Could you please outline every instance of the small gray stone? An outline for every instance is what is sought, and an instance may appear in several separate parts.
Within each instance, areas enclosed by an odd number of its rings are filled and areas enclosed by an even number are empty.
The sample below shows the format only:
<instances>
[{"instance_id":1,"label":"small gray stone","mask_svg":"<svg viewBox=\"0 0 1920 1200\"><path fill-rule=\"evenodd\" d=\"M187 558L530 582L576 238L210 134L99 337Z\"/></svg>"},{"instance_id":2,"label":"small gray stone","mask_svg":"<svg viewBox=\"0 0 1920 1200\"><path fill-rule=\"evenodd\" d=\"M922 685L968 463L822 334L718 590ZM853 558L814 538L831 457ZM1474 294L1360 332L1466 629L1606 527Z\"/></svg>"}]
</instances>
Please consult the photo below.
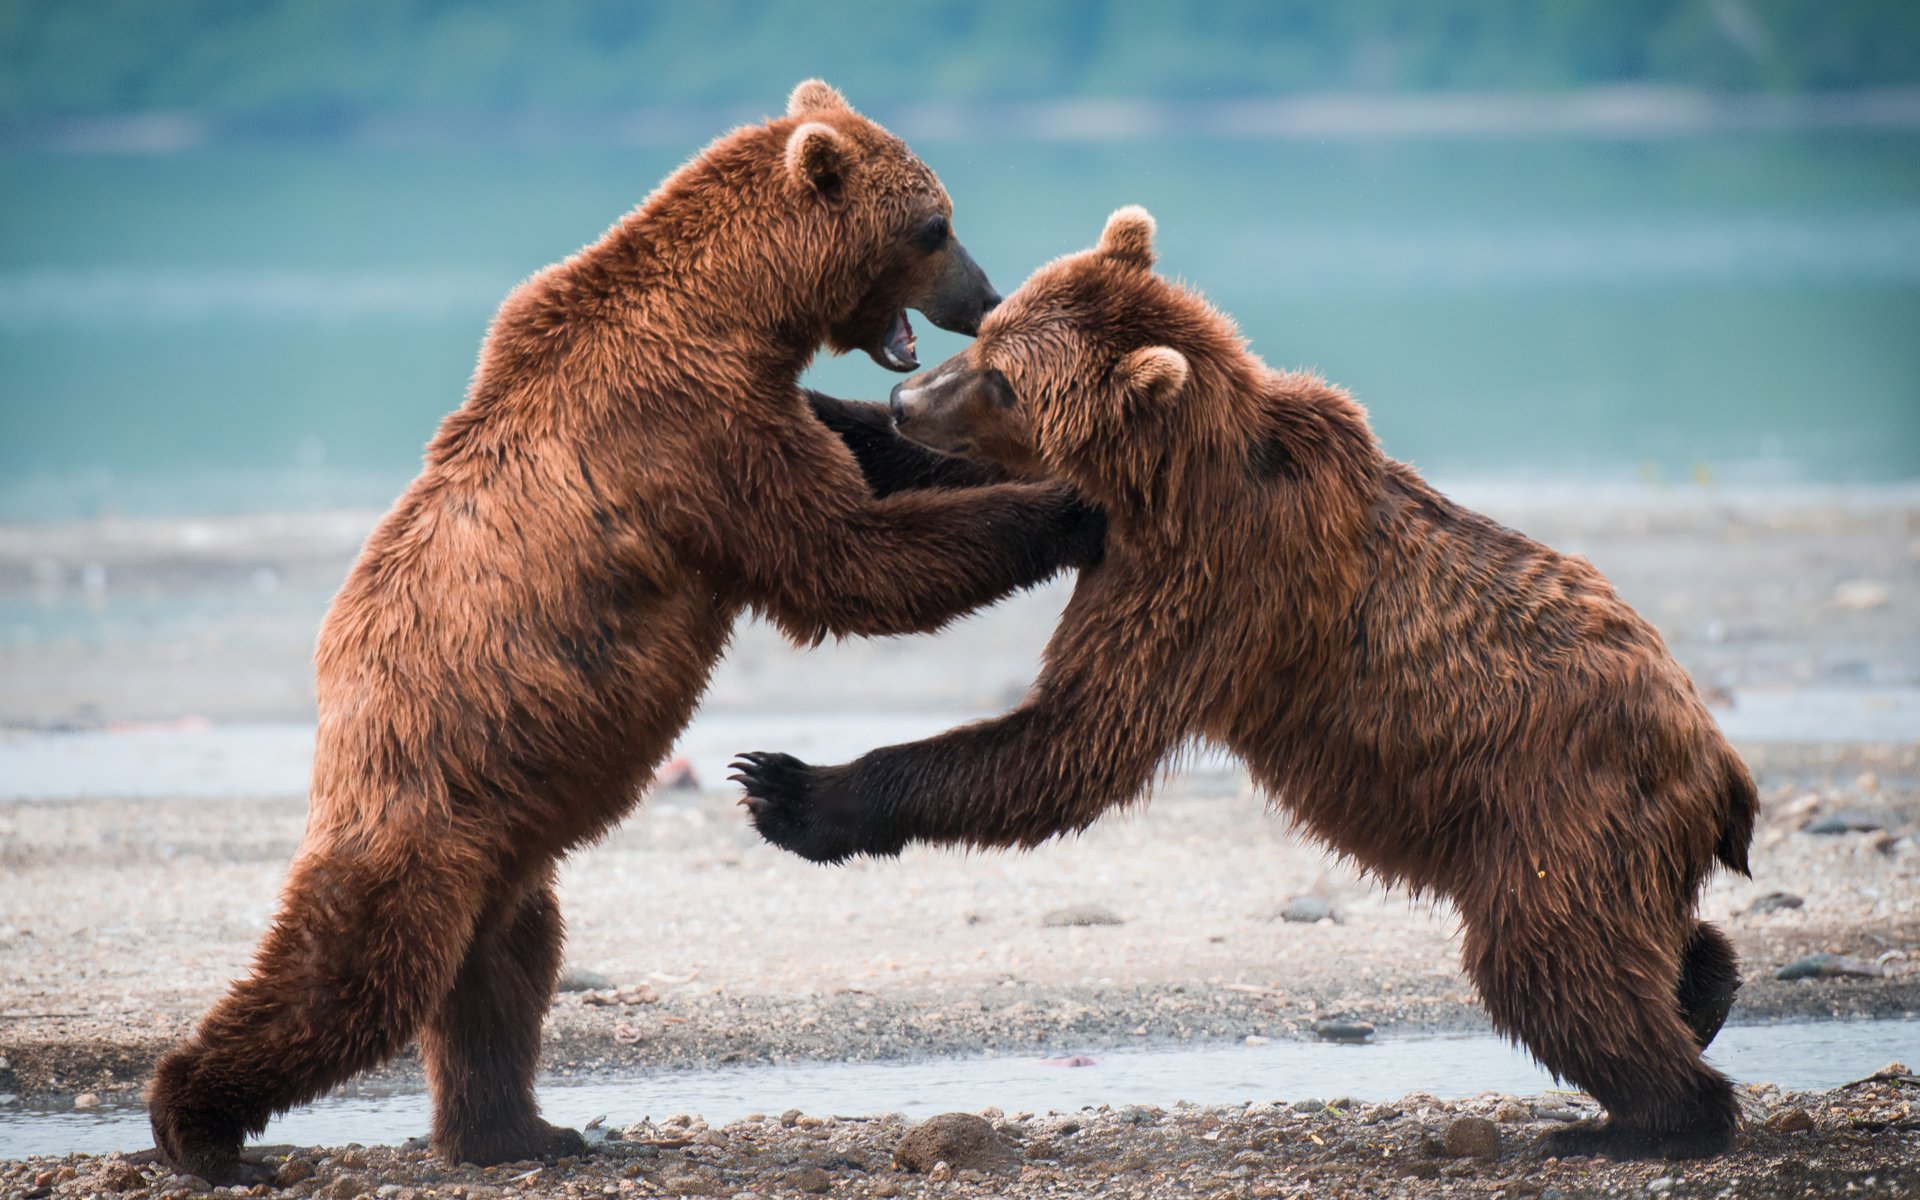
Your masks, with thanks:
<instances>
[{"instance_id":1,"label":"small gray stone","mask_svg":"<svg viewBox=\"0 0 1920 1200\"><path fill-rule=\"evenodd\" d=\"M797 1169L789 1173L785 1180L785 1185L801 1192L816 1194L827 1193L832 1188L833 1177L829 1172L819 1166L809 1166Z\"/></svg>"},{"instance_id":2,"label":"small gray stone","mask_svg":"<svg viewBox=\"0 0 1920 1200\"><path fill-rule=\"evenodd\" d=\"M1500 1136L1497 1126L1485 1117L1464 1116L1454 1120L1446 1129L1445 1144L1447 1155L1458 1158L1465 1157L1488 1159L1497 1157L1500 1150Z\"/></svg>"},{"instance_id":3,"label":"small gray stone","mask_svg":"<svg viewBox=\"0 0 1920 1200\"><path fill-rule=\"evenodd\" d=\"M615 986L611 979L599 973L579 968L570 968L562 974L557 986L559 992L570 993L611 989Z\"/></svg>"},{"instance_id":4,"label":"small gray stone","mask_svg":"<svg viewBox=\"0 0 1920 1200\"><path fill-rule=\"evenodd\" d=\"M910 1130L895 1147L894 1164L905 1170L918 1173L929 1173L937 1163L945 1162L955 1169L992 1169L1006 1165L1015 1154L985 1119L970 1113L948 1113L933 1117Z\"/></svg>"},{"instance_id":5,"label":"small gray stone","mask_svg":"<svg viewBox=\"0 0 1920 1200\"><path fill-rule=\"evenodd\" d=\"M1334 917L1331 905L1326 901L1317 897L1303 895L1295 897L1282 907L1278 914L1284 922L1312 924Z\"/></svg>"},{"instance_id":6,"label":"small gray stone","mask_svg":"<svg viewBox=\"0 0 1920 1200\"><path fill-rule=\"evenodd\" d=\"M1745 911L1749 914L1765 914L1785 910L1802 908L1805 899L1795 894L1779 891L1772 891L1754 900Z\"/></svg>"},{"instance_id":7,"label":"small gray stone","mask_svg":"<svg viewBox=\"0 0 1920 1200\"><path fill-rule=\"evenodd\" d=\"M1041 926L1051 928L1066 927L1115 926L1123 924L1123 918L1105 906L1087 904L1069 906L1047 912L1041 918Z\"/></svg>"},{"instance_id":8,"label":"small gray stone","mask_svg":"<svg viewBox=\"0 0 1920 1200\"><path fill-rule=\"evenodd\" d=\"M1782 980L1847 977L1876 978L1882 973L1875 963L1833 954L1815 953L1792 962L1776 970L1776 978Z\"/></svg>"},{"instance_id":9,"label":"small gray stone","mask_svg":"<svg viewBox=\"0 0 1920 1200\"><path fill-rule=\"evenodd\" d=\"M1321 1100L1308 1098L1293 1102L1290 1107L1296 1112L1307 1113L1315 1113L1323 1111L1326 1106Z\"/></svg>"},{"instance_id":10,"label":"small gray stone","mask_svg":"<svg viewBox=\"0 0 1920 1200\"><path fill-rule=\"evenodd\" d=\"M1314 1022L1311 1030L1317 1038L1326 1041L1353 1043L1365 1042L1373 1036L1375 1028L1371 1023L1360 1021L1337 1020L1329 1019Z\"/></svg>"},{"instance_id":11,"label":"small gray stone","mask_svg":"<svg viewBox=\"0 0 1920 1200\"><path fill-rule=\"evenodd\" d=\"M1804 833L1823 835L1834 835L1855 832L1874 832L1885 828L1884 819L1855 810L1831 814L1811 822L1801 828Z\"/></svg>"}]
</instances>

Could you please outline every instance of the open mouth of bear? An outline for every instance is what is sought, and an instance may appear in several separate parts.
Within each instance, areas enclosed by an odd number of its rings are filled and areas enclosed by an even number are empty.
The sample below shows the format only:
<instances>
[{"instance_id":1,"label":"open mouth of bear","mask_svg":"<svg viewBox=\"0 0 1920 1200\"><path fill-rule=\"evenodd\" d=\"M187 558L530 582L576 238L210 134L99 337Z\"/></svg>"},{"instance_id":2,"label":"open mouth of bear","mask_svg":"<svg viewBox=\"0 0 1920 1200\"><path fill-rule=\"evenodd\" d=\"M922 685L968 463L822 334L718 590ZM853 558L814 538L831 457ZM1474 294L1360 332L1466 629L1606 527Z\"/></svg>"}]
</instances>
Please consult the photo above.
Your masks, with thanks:
<instances>
[{"instance_id":1,"label":"open mouth of bear","mask_svg":"<svg viewBox=\"0 0 1920 1200\"><path fill-rule=\"evenodd\" d=\"M870 350L870 355L881 365L897 372L909 372L918 368L919 364L916 351L917 339L904 308L896 311L878 347Z\"/></svg>"}]
</instances>

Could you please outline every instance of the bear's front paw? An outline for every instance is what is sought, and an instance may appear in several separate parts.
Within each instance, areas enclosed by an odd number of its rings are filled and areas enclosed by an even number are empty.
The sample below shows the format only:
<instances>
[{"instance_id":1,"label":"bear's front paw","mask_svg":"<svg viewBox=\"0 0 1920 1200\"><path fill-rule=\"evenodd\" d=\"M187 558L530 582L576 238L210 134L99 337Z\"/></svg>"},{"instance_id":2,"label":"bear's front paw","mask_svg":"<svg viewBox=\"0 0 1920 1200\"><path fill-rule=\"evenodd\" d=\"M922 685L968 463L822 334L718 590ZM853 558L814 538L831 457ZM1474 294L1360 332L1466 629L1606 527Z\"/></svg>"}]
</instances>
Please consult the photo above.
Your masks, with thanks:
<instances>
[{"instance_id":1,"label":"bear's front paw","mask_svg":"<svg viewBox=\"0 0 1920 1200\"><path fill-rule=\"evenodd\" d=\"M775 752L747 752L735 759L729 779L741 784L746 792L740 803L748 809L755 827L768 842L815 862L836 864L860 853L897 853L898 845L890 848L876 844L861 806L836 785L843 769L814 767L786 754Z\"/></svg>"}]
</instances>

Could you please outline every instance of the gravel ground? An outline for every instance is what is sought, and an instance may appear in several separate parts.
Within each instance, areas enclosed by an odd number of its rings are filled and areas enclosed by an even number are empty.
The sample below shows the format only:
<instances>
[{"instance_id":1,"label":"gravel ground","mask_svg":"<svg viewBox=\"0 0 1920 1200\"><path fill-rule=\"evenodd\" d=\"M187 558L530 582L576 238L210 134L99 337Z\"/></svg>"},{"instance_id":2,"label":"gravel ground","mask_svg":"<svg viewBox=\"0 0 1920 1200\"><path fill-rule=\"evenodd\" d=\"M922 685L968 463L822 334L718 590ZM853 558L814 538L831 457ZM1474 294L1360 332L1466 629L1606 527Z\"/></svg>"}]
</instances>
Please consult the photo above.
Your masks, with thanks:
<instances>
[{"instance_id":1,"label":"gravel ground","mask_svg":"<svg viewBox=\"0 0 1920 1200\"><path fill-rule=\"evenodd\" d=\"M1366 1019L1385 1033L1486 1027L1459 968L1451 913L1377 888L1267 815L1237 775L1173 777L1145 810L1027 855L911 851L902 861L817 869L758 844L724 791L662 791L609 839L572 859L562 881L574 984L550 1013L546 1062L558 1074L794 1059L846 1060L993 1049L1076 1051L1187 1040L1294 1036L1325 1016ZM1552 1121L1505 1111L1497 1160L1429 1154L1455 1117L1499 1102L1445 1104L1413 1096L1393 1108L1304 1114L1285 1108L1099 1112L1005 1121L1016 1165L944 1182L887 1166L904 1127L897 1118L631 1130L572 1168L443 1170L412 1150L301 1151L307 1193L406 1195L775 1194L821 1183L833 1194L1145 1195L1546 1194L1796 1195L1914 1190L1914 1090L1891 1081L1822 1096L1751 1092L1752 1124L1739 1153L1707 1166L1671 1168L1540 1161L1533 1144ZM268 793L225 801L73 795L0 805L0 1093L36 1100L137 1091L152 1061L246 965L304 821L303 798ZM170 720L309 720L311 634L369 516L0 528L0 724L16 733ZM1766 694L1920 686L1920 504L1909 491L1761 501L1706 494L1483 505L1519 528L1592 558L1649 617L1720 705ZM1741 744L1764 793L1753 880L1716 878L1704 909L1732 935L1749 979L1733 1017L1914 1014L1920 997L1920 744L1898 740ZM727 713L992 708L1018 697L1064 595L1055 587L1019 598L934 639L861 642L800 654L759 626L744 627L708 703ZM0 1195L192 1194L153 1167L112 1156L69 1163L0 1163ZM1876 974L1779 981L1775 971L1816 952L1850 957ZM1811 1115L1811 1131L1776 1132L1760 1122L1790 1107ZM1301 897L1331 908L1318 924L1278 918ZM1818 821L1850 814L1880 828L1821 835ZM1105 924L1060 924L1074 907ZM410 1057L387 1074L417 1079Z\"/></svg>"},{"instance_id":2,"label":"gravel ground","mask_svg":"<svg viewBox=\"0 0 1920 1200\"><path fill-rule=\"evenodd\" d=\"M1071 1114L949 1114L914 1127L896 1115L864 1119L821 1115L753 1116L718 1129L687 1115L610 1130L585 1158L480 1168L444 1166L421 1147L268 1148L256 1158L277 1169L276 1186L214 1190L216 1195L495 1199L605 1196L844 1197L1087 1196L1151 1198L1521 1197L1910 1197L1920 1190L1920 1081L1891 1063L1886 1077L1823 1093L1790 1094L1760 1085L1743 1093L1749 1123L1734 1152L1702 1163L1618 1163L1551 1156L1543 1141L1549 1130L1592 1113L1578 1096L1486 1096L1450 1104L1416 1092L1383 1106L1334 1102L1259 1103L1233 1108L1102 1107ZM207 1193L203 1180L171 1174L148 1154L0 1162L0 1192L22 1198L100 1196L183 1198Z\"/></svg>"},{"instance_id":3,"label":"gravel ground","mask_svg":"<svg viewBox=\"0 0 1920 1200\"><path fill-rule=\"evenodd\" d=\"M1031 854L968 854L916 849L899 861L819 868L758 843L727 793L665 793L606 841L571 860L561 884L574 983L594 986L559 996L549 1017L547 1063L558 1073L801 1058L848 1060L981 1050L1079 1050L1187 1039L1293 1036L1326 1016L1362 1018L1384 1031L1484 1029L1485 1021L1459 968L1451 911L1380 889L1292 833L1229 777L1175 781L1145 810ZM247 804L97 801L0 807L0 1076L0 1091L37 1095L134 1090L154 1058L244 968L303 823L302 803L286 798ZM1920 747L1767 748L1752 753L1765 793L1752 879L1717 876L1703 907L1733 938L1749 977L1733 1019L1903 1013L1920 1008ZM1778 967L1822 951L1880 964L1880 977L1774 980ZM1875 814L1888 830L1822 835L1801 828L1830 813ZM1292 899L1322 899L1334 915L1314 925L1278 918ZM1076 906L1117 924L1049 926ZM1799 907L1749 911L1775 890L1801 898Z\"/></svg>"}]
</instances>

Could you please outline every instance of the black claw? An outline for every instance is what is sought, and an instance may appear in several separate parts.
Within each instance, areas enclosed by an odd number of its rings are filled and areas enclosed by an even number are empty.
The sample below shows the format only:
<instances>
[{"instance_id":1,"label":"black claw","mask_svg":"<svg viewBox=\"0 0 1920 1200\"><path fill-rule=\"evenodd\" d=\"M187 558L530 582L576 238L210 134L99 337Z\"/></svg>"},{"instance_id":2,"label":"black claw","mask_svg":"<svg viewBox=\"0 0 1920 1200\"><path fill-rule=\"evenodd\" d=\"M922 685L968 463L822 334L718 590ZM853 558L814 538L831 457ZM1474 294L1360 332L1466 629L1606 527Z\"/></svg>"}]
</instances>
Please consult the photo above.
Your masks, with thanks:
<instances>
[{"instance_id":1,"label":"black claw","mask_svg":"<svg viewBox=\"0 0 1920 1200\"><path fill-rule=\"evenodd\" d=\"M843 784L848 767L816 767L785 753L756 751L737 756L735 780L743 787L742 806L747 808L753 826L767 842L818 863L838 863L862 853L898 854L905 839L876 840L866 808Z\"/></svg>"}]
</instances>

